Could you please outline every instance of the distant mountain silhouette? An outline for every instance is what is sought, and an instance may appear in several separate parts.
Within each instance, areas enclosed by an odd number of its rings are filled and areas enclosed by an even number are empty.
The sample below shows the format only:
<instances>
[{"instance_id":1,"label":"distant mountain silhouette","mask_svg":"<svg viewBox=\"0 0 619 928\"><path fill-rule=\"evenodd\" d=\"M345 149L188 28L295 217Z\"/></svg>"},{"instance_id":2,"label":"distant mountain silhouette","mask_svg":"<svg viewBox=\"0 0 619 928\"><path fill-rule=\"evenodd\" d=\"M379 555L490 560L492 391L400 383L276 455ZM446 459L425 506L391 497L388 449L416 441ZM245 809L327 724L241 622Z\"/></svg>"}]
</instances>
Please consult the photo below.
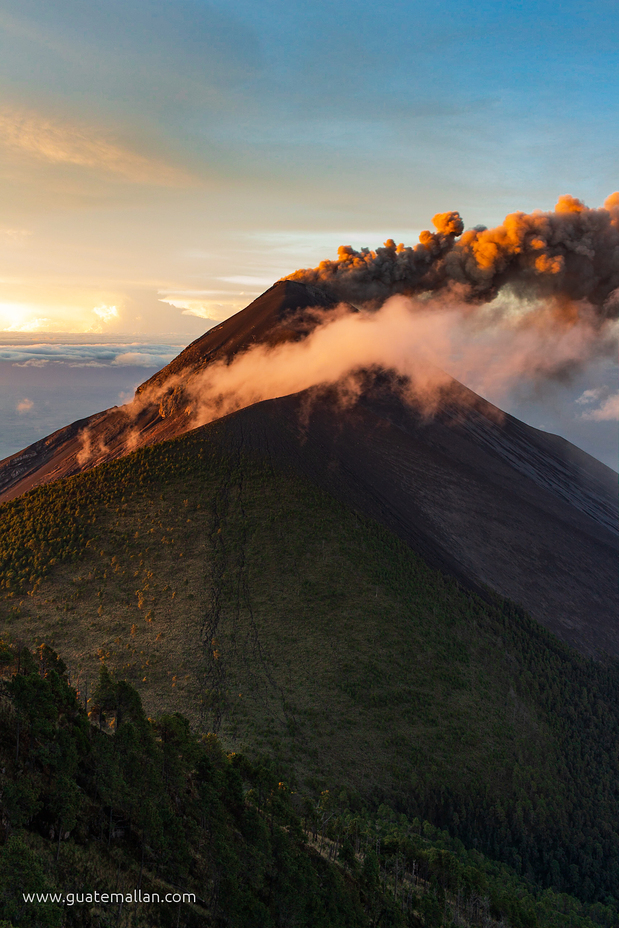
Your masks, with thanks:
<instances>
[{"instance_id":1,"label":"distant mountain silhouette","mask_svg":"<svg viewBox=\"0 0 619 928\"><path fill-rule=\"evenodd\" d=\"M538 431L505 414L455 381L443 390L436 414L431 418L403 402L388 375L368 377L367 387L354 406L342 408L332 390L315 390L259 403L219 420L213 434L224 444L268 458L277 467L294 468L358 511L384 524L435 565L486 596L491 589L523 605L537 620L586 655L619 654L619 626L616 616L618 585L616 560L618 527L616 473L561 438ZM76 422L0 463L0 500L10 499L40 484L76 473L140 447L184 434L193 427L185 400L185 386L210 363L230 358L257 343L272 344L302 338L312 325L311 308L333 309L337 302L322 291L292 281L279 282L240 313L205 334L136 391L145 403L131 421L121 407ZM86 432L90 454L84 454Z\"/></svg>"}]
</instances>

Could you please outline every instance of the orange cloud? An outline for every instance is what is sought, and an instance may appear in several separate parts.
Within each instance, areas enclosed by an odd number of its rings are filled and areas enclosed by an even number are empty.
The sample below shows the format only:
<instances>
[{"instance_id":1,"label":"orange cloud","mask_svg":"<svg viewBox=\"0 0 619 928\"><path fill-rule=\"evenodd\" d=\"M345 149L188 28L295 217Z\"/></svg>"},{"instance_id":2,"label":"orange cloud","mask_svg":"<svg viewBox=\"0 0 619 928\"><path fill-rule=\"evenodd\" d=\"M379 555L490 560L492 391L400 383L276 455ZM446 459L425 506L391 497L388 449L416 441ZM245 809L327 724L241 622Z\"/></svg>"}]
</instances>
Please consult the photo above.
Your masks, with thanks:
<instances>
[{"instance_id":1,"label":"orange cloud","mask_svg":"<svg viewBox=\"0 0 619 928\"><path fill-rule=\"evenodd\" d=\"M0 143L6 148L55 164L66 164L96 169L134 183L162 186L185 186L192 182L188 174L159 160L151 158L118 144L93 127L57 121L31 111L22 111L10 108L0 109Z\"/></svg>"}]
</instances>

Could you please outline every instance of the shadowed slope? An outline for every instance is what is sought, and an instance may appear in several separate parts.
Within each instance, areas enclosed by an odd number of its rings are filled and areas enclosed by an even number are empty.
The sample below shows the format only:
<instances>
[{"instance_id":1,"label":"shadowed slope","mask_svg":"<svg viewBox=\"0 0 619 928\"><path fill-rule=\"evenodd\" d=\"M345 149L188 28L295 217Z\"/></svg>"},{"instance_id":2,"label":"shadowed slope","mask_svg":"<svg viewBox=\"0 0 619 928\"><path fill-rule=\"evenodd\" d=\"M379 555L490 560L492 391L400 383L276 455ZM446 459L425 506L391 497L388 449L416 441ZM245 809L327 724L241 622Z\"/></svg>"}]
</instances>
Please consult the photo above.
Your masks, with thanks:
<instances>
[{"instance_id":1,"label":"shadowed slope","mask_svg":"<svg viewBox=\"0 0 619 928\"><path fill-rule=\"evenodd\" d=\"M480 592L485 585L522 605L540 622L586 655L601 655L604 651L619 657L619 624L616 618L618 583L616 559L618 526L616 473L565 441L532 428L465 391L468 402L447 400L433 419L425 419L391 393L371 391L344 415L332 397L302 394L261 403L221 420L221 429L231 447L256 451L278 466L290 465L361 513L373 517L396 533L431 563Z\"/></svg>"}]
</instances>

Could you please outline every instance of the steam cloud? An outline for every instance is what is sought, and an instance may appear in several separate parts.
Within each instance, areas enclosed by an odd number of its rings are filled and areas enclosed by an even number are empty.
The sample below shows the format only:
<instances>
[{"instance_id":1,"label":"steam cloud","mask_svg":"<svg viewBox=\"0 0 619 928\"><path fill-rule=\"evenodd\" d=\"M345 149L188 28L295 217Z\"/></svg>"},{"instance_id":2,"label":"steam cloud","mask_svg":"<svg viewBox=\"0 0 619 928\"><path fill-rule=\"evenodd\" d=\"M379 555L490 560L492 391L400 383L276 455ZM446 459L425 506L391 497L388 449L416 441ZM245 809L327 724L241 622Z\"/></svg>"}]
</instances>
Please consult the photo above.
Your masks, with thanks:
<instances>
[{"instance_id":1,"label":"steam cloud","mask_svg":"<svg viewBox=\"0 0 619 928\"><path fill-rule=\"evenodd\" d=\"M400 391L431 415L446 389L453 389L453 376L481 394L506 392L520 378L558 377L587 360L599 347L598 333L586 324L575 324L559 332L551 325L525 325L501 313L498 324L492 312L483 325L467 316L459 305L442 306L440 312L426 302L422 303L397 295L386 301L379 310L337 314L331 320L326 312L322 322L304 340L275 346L257 345L228 363L222 361L209 365L189 383L175 389L197 426L259 401L302 391L320 385L337 384L343 402L352 401L364 385L362 372L371 369L393 370L405 378L406 387L400 383Z\"/></svg>"}]
</instances>

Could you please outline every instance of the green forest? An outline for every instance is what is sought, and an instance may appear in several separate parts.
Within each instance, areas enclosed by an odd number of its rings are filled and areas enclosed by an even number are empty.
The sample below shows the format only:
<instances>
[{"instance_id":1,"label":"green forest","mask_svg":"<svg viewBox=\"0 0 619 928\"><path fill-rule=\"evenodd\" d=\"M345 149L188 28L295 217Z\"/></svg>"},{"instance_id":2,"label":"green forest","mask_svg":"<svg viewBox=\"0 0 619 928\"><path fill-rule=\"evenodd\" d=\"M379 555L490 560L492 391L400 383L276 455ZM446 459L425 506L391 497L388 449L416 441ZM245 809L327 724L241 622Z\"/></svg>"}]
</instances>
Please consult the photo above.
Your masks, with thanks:
<instances>
[{"instance_id":1,"label":"green forest","mask_svg":"<svg viewBox=\"0 0 619 928\"><path fill-rule=\"evenodd\" d=\"M0 627L3 643L0 918L11 924L433 925L503 923L514 925L615 925L619 917L619 674L616 662L586 660L530 619L520 608L490 593L480 598L429 566L387 530L346 508L299 477L225 446L217 424L71 479L40 488L0 508ZM196 904L110 911L50 905L44 913L20 907L15 874L24 869L34 885L63 890L174 887L196 893Z\"/></svg>"},{"instance_id":2,"label":"green forest","mask_svg":"<svg viewBox=\"0 0 619 928\"><path fill-rule=\"evenodd\" d=\"M266 757L252 761L241 755L225 753L215 735L196 736L180 713L148 720L133 686L113 678L103 664L89 714L68 681L64 662L45 644L34 653L1 645L3 679L0 746L3 844L0 854L0 925L49 926L131 925L334 926L419 926L509 924L516 926L615 925L616 912L611 906L588 906L567 895L540 889L425 821L411 820L383 804L375 810L344 790L305 796L288 772ZM127 895L136 889L144 900L155 893L195 894L195 900L170 905L137 903L94 904L85 900L88 894L111 892ZM70 894L71 904L24 902L22 893L57 893Z\"/></svg>"}]
</instances>

